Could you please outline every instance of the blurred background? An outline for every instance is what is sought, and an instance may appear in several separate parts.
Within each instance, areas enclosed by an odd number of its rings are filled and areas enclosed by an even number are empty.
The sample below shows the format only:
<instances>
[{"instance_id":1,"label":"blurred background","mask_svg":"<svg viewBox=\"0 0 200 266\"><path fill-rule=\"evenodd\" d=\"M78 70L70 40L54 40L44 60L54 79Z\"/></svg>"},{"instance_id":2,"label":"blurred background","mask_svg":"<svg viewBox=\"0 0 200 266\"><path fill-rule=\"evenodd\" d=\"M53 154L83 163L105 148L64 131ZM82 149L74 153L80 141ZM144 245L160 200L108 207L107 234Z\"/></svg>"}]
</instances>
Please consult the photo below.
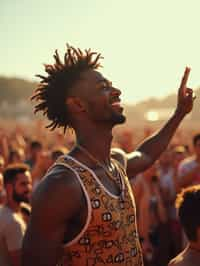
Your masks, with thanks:
<instances>
[{"instance_id":1,"label":"blurred background","mask_svg":"<svg viewBox=\"0 0 200 266\"><path fill-rule=\"evenodd\" d=\"M43 63L52 63L54 50L58 49L59 53L64 54L66 43L83 48L91 48L101 53L104 58L102 72L117 86L123 91L122 100L127 106L127 113L133 115L141 113L141 119L156 120L164 118L174 106L176 99L175 95L186 64L192 68L189 85L198 91L200 84L199 75L200 71L199 50L200 45L198 13L200 6L199 1L195 0L188 1L184 0L154 0L150 1L144 0L117 0L78 0L61 0L55 1L51 0L35 1L0 0L0 23L1 43L0 56L1 60L0 69L0 112L1 116L20 118L22 115L23 119L31 115L31 105L28 99L36 85L37 80L34 75L43 72ZM197 115L195 110L190 119L194 119Z\"/></svg>"}]
</instances>

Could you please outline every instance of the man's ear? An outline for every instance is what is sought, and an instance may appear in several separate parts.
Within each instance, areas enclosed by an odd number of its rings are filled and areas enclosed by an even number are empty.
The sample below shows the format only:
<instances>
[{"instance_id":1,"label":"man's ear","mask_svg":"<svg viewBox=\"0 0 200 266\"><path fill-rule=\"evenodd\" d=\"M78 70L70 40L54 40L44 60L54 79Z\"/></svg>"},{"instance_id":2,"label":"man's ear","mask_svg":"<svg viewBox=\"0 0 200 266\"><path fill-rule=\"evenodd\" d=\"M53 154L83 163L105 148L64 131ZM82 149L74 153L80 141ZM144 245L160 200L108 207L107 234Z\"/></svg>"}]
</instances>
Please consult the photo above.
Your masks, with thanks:
<instances>
[{"instance_id":1,"label":"man's ear","mask_svg":"<svg viewBox=\"0 0 200 266\"><path fill-rule=\"evenodd\" d=\"M69 97L66 99L66 103L69 110L70 111L74 113L78 113L87 111L86 110L86 107L85 102L78 97Z\"/></svg>"}]
</instances>

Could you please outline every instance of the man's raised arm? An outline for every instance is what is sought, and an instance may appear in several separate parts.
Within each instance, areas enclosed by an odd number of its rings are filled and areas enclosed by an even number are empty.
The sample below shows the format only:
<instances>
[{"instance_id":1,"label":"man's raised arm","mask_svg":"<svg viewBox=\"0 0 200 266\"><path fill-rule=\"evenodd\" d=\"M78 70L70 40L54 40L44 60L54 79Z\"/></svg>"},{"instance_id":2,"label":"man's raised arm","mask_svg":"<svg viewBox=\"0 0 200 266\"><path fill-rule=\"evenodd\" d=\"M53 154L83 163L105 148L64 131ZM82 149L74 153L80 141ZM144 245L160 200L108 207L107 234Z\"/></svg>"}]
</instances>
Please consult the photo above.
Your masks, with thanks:
<instances>
[{"instance_id":1,"label":"man's raised arm","mask_svg":"<svg viewBox=\"0 0 200 266\"><path fill-rule=\"evenodd\" d=\"M171 139L180 123L185 116L187 114L192 111L193 106L193 102L195 98L193 95L193 90L187 87L187 82L190 72L190 68L186 67L178 92L177 106L175 112L165 125L157 132L143 142L136 150L136 151L127 155L128 157L127 171L129 178L133 177L140 172L145 170L157 160L162 152L166 149Z\"/></svg>"}]
</instances>

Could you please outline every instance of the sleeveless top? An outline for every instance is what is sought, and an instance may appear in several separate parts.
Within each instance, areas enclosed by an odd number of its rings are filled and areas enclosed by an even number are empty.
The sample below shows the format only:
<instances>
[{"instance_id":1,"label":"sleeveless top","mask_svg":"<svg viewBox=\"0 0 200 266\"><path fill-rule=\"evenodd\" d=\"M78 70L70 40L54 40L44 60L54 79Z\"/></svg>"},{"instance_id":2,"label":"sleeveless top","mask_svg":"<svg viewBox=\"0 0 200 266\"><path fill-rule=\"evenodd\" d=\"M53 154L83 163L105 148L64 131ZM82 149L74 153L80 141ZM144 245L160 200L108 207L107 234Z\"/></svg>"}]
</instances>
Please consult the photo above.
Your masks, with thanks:
<instances>
[{"instance_id":1,"label":"sleeveless top","mask_svg":"<svg viewBox=\"0 0 200 266\"><path fill-rule=\"evenodd\" d=\"M136 209L131 187L123 167L119 162L115 162L122 168L123 175L121 179L124 195L124 200L119 196L117 196L108 191L92 170L75 159L67 155L60 157L54 165L61 165L73 171L77 178L81 186L85 196L87 204L87 209L88 213L85 225L75 238L66 244L63 244L65 254L57 266L101 266L105 265L124 266L142 266L143 264L142 256L137 229L136 224Z\"/></svg>"}]
</instances>

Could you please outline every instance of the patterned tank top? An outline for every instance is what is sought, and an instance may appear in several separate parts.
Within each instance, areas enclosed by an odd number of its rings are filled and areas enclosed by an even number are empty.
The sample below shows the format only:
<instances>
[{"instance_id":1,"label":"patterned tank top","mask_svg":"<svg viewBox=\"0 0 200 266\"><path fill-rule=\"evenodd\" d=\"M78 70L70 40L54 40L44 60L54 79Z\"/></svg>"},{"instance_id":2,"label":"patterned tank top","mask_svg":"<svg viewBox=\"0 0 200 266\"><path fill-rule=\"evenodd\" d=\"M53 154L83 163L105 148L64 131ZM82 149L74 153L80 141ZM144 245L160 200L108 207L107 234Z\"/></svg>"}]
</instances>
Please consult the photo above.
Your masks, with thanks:
<instances>
[{"instance_id":1,"label":"patterned tank top","mask_svg":"<svg viewBox=\"0 0 200 266\"><path fill-rule=\"evenodd\" d=\"M79 182L86 198L88 213L86 222L80 233L72 240L66 244L64 244L64 251L65 255L59 263L58 266L101 266L105 265L124 266L142 266L143 264L138 234L136 224L136 214L135 203L130 185L124 169L119 162L114 162L121 166L123 174L121 178L124 195L124 199L109 192L92 170L73 158L65 155L59 158L55 165L62 165L73 171Z\"/></svg>"}]
</instances>

